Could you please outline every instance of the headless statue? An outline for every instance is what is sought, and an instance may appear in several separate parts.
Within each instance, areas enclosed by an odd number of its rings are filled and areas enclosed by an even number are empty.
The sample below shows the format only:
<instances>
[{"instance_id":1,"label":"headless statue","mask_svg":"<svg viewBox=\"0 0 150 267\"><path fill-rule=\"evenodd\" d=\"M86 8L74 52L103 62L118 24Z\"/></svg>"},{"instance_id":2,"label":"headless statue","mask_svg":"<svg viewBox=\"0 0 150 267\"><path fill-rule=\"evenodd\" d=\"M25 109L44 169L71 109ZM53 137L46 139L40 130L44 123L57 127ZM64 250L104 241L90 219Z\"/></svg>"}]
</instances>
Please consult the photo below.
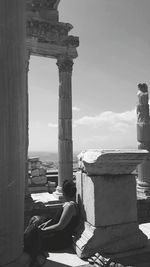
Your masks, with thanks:
<instances>
[{"instance_id":1,"label":"headless statue","mask_svg":"<svg viewBox=\"0 0 150 267\"><path fill-rule=\"evenodd\" d=\"M137 122L140 123L145 123L145 124L149 123L149 107L148 100L149 102L148 87L146 83L140 84L142 83L138 84L138 88L139 90L137 96L138 96L137 111Z\"/></svg>"}]
</instances>

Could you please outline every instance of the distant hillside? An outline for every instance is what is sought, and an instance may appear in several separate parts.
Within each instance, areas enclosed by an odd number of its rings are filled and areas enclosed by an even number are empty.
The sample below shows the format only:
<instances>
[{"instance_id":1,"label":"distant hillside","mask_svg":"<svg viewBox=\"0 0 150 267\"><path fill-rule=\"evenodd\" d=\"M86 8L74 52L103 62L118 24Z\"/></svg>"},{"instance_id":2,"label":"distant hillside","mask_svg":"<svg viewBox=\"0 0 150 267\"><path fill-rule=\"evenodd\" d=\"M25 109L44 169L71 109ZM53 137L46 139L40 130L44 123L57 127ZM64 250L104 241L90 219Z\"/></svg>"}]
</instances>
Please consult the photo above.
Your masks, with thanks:
<instances>
[{"instance_id":1,"label":"distant hillside","mask_svg":"<svg viewBox=\"0 0 150 267\"><path fill-rule=\"evenodd\" d=\"M38 151L29 151L28 155L30 156L28 157L39 157L41 161L45 162L46 161L50 161L57 162L58 160L58 154L54 152L50 152Z\"/></svg>"},{"instance_id":2,"label":"distant hillside","mask_svg":"<svg viewBox=\"0 0 150 267\"><path fill-rule=\"evenodd\" d=\"M37 151L29 151L28 155L30 156L28 157L39 157L42 162L49 161L51 161L55 163L56 162L58 162L58 153L53 152ZM75 152L73 156L73 159L76 160L77 160L77 155L80 153L76 152Z\"/></svg>"}]
</instances>

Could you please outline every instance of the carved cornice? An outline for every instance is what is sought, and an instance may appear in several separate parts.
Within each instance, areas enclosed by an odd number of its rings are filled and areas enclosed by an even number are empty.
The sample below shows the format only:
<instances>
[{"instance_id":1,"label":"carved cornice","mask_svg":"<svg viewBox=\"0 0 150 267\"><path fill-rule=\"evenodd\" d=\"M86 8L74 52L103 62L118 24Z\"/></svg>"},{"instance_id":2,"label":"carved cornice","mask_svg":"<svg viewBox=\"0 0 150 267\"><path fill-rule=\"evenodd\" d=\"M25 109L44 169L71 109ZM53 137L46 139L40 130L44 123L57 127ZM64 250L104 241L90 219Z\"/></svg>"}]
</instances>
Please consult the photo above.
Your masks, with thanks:
<instances>
[{"instance_id":1,"label":"carved cornice","mask_svg":"<svg viewBox=\"0 0 150 267\"><path fill-rule=\"evenodd\" d=\"M74 47L78 47L79 45L79 37L72 36L68 36L68 37L60 41L61 43L61 45L65 46Z\"/></svg>"},{"instance_id":2,"label":"carved cornice","mask_svg":"<svg viewBox=\"0 0 150 267\"><path fill-rule=\"evenodd\" d=\"M58 5L60 1L61 0L26 0L27 8L29 10L36 11L42 9L47 9L51 10L53 9L57 9Z\"/></svg>"},{"instance_id":3,"label":"carved cornice","mask_svg":"<svg viewBox=\"0 0 150 267\"><path fill-rule=\"evenodd\" d=\"M78 47L79 45L79 38L74 36L68 36L68 30L69 32L72 28L72 25L71 25L67 23L59 23L53 24L49 22L45 21L41 21L33 19L28 19L27 24L27 38L37 38L38 42L55 44L58 45L58 44L63 46L70 47Z\"/></svg>"},{"instance_id":4,"label":"carved cornice","mask_svg":"<svg viewBox=\"0 0 150 267\"><path fill-rule=\"evenodd\" d=\"M39 41L44 42L59 41L64 39L68 36L68 32L73 28L71 24L67 23L57 23L53 24L49 22L45 21L41 21L34 19L28 19L27 22L27 37L33 37L38 39Z\"/></svg>"},{"instance_id":5,"label":"carved cornice","mask_svg":"<svg viewBox=\"0 0 150 267\"><path fill-rule=\"evenodd\" d=\"M64 58L62 59L58 59L56 64L57 64L58 67L60 72L70 72L71 74L73 65L73 60L69 58Z\"/></svg>"}]
</instances>

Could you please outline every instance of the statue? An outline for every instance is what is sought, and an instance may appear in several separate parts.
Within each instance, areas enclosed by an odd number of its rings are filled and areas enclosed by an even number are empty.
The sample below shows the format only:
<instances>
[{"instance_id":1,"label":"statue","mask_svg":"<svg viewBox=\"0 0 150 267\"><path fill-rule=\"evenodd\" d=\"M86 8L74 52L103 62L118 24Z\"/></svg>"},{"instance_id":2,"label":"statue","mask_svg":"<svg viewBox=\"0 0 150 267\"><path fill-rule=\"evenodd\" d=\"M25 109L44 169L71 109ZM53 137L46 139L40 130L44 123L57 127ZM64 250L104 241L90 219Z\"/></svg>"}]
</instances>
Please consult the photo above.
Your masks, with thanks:
<instances>
[{"instance_id":1,"label":"statue","mask_svg":"<svg viewBox=\"0 0 150 267\"><path fill-rule=\"evenodd\" d=\"M137 111L137 119L138 123L149 123L149 103L148 105L149 98L148 91L148 87L146 83L141 84L140 82L138 85L138 88L139 90L137 96L138 96Z\"/></svg>"}]
</instances>

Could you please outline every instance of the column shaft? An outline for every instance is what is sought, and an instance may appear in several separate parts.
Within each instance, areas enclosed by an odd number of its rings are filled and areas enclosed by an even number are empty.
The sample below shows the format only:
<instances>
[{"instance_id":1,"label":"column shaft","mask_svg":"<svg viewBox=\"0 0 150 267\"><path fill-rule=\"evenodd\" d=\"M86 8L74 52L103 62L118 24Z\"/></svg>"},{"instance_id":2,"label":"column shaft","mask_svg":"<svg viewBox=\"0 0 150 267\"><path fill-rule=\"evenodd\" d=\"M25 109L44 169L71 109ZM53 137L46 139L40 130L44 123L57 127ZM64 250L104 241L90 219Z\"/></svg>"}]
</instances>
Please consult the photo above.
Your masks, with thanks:
<instances>
[{"instance_id":1,"label":"column shaft","mask_svg":"<svg viewBox=\"0 0 150 267\"><path fill-rule=\"evenodd\" d=\"M5 265L17 259L22 254L23 246L24 211L24 191L25 171L26 149L26 97L25 86L26 82L25 77L25 0L0 0L0 34L1 38L0 45L0 266Z\"/></svg>"},{"instance_id":2,"label":"column shaft","mask_svg":"<svg viewBox=\"0 0 150 267\"><path fill-rule=\"evenodd\" d=\"M148 88L146 84L139 84L138 86L139 90L138 93L137 114L137 137L139 144L139 149L145 149L149 151L150 152L150 126L149 107L149 103L148 105L149 99L148 92ZM139 197L143 197L145 198L150 197L150 153L149 153L147 157L138 167L138 177L137 192Z\"/></svg>"},{"instance_id":3,"label":"column shaft","mask_svg":"<svg viewBox=\"0 0 150 267\"><path fill-rule=\"evenodd\" d=\"M28 187L28 155L29 139L29 102L28 85L28 80L29 66L30 56L30 52L27 48L26 55L26 166L25 183L25 196L26 198L30 197L30 195Z\"/></svg>"},{"instance_id":4,"label":"column shaft","mask_svg":"<svg viewBox=\"0 0 150 267\"><path fill-rule=\"evenodd\" d=\"M65 179L73 179L73 155L72 134L72 81L71 83L72 75L72 69L73 61L70 59L59 59L57 63L57 64L59 68L59 109L58 130L58 155L59 161L58 182L58 191L61 191L62 184Z\"/></svg>"}]
</instances>

